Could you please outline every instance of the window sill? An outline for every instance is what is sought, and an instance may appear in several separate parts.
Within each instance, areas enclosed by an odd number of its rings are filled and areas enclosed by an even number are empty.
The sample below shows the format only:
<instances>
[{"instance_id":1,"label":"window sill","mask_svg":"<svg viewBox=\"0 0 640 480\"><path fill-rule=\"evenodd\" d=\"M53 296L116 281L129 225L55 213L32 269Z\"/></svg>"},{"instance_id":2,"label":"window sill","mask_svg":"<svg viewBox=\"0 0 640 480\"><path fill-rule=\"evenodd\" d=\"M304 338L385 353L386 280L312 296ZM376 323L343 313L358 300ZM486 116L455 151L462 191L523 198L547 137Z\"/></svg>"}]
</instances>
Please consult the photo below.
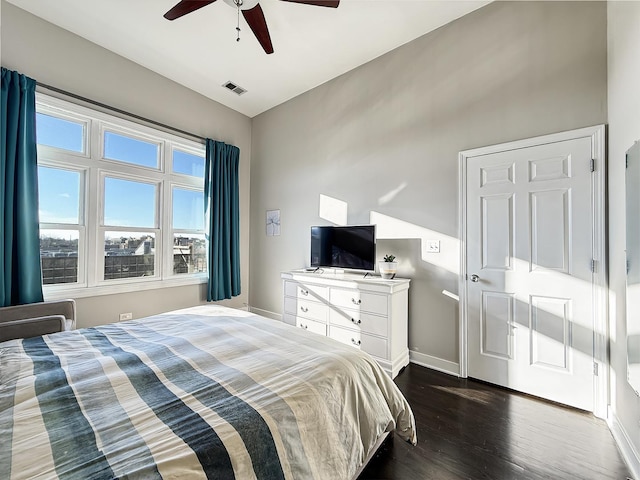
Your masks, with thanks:
<instances>
[{"instance_id":1,"label":"window sill","mask_svg":"<svg viewBox=\"0 0 640 480\"><path fill-rule=\"evenodd\" d=\"M164 280L160 280L137 282L132 282L113 284L105 284L89 287L82 286L74 287L62 287L44 286L43 291L45 301L57 300L71 298L73 299L117 294L131 293L141 291L203 284L207 284L207 277L203 275L199 275L186 278L175 278Z\"/></svg>"}]
</instances>

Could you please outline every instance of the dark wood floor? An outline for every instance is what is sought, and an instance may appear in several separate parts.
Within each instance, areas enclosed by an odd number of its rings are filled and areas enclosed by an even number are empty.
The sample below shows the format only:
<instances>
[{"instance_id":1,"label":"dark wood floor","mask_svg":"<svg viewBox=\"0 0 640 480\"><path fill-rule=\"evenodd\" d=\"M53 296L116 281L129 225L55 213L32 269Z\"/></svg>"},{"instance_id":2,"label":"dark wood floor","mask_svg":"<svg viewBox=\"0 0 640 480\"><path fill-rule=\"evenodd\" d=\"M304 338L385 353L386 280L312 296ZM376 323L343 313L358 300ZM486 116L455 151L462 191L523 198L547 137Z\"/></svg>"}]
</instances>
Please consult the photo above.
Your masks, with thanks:
<instances>
[{"instance_id":1,"label":"dark wood floor","mask_svg":"<svg viewBox=\"0 0 640 480\"><path fill-rule=\"evenodd\" d=\"M410 403L416 419L418 444L413 446L396 437L387 441L360 476L358 480L389 479L397 480L502 479L625 479L631 474L625 465L605 422L590 414L475 381L462 379L411 364L396 378L396 382Z\"/></svg>"}]
</instances>

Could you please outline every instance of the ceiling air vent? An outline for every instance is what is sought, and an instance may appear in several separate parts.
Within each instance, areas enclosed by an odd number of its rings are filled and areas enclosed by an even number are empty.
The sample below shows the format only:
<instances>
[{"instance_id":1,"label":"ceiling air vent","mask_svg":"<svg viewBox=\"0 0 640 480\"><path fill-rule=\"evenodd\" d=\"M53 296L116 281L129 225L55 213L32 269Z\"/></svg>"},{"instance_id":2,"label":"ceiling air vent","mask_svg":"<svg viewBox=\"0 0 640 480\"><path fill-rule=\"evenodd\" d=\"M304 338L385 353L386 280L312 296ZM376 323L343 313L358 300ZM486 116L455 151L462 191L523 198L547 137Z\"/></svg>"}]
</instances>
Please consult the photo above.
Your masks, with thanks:
<instances>
[{"instance_id":1,"label":"ceiling air vent","mask_svg":"<svg viewBox=\"0 0 640 480\"><path fill-rule=\"evenodd\" d=\"M230 81L229 81L222 85L224 87L239 95L245 94L247 90L246 90Z\"/></svg>"}]
</instances>

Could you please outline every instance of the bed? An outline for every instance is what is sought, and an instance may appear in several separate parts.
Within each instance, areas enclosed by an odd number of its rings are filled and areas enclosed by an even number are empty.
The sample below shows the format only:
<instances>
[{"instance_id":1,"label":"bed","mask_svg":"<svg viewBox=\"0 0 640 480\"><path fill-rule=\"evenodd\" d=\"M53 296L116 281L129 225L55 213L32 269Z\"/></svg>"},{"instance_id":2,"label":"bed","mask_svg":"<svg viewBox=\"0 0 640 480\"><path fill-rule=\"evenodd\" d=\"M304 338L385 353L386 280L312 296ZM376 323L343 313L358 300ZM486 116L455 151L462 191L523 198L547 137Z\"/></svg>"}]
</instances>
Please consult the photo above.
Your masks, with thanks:
<instances>
[{"instance_id":1,"label":"bed","mask_svg":"<svg viewBox=\"0 0 640 480\"><path fill-rule=\"evenodd\" d=\"M328 479L353 479L386 433L392 431L406 441L416 443L415 423L411 409L401 392L371 357L357 349L279 322L238 310L209 304L132 321L0 343L0 479L42 478L97 479L105 478Z\"/></svg>"}]
</instances>

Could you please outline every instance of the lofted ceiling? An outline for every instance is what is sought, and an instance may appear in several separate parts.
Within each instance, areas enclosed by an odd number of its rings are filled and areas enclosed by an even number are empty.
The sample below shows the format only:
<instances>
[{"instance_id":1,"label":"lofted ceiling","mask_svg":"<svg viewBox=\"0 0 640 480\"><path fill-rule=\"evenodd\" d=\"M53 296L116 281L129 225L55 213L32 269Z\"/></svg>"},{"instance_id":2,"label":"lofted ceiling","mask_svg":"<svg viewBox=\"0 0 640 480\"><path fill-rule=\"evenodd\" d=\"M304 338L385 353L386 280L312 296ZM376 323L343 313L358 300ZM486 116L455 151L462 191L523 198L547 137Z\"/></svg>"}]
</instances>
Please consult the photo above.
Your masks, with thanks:
<instances>
[{"instance_id":1,"label":"lofted ceiling","mask_svg":"<svg viewBox=\"0 0 640 480\"><path fill-rule=\"evenodd\" d=\"M174 21L169 21L162 17L179 0L6 0L12 4L118 54L247 116L253 117L267 110L489 3L489 1L433 0L341 0L338 9L299 4L278 0L260 0L275 52L267 56L240 14L240 42L236 41L237 10L222 0L217 1ZM248 91L239 96L221 85L230 81Z\"/></svg>"}]
</instances>

